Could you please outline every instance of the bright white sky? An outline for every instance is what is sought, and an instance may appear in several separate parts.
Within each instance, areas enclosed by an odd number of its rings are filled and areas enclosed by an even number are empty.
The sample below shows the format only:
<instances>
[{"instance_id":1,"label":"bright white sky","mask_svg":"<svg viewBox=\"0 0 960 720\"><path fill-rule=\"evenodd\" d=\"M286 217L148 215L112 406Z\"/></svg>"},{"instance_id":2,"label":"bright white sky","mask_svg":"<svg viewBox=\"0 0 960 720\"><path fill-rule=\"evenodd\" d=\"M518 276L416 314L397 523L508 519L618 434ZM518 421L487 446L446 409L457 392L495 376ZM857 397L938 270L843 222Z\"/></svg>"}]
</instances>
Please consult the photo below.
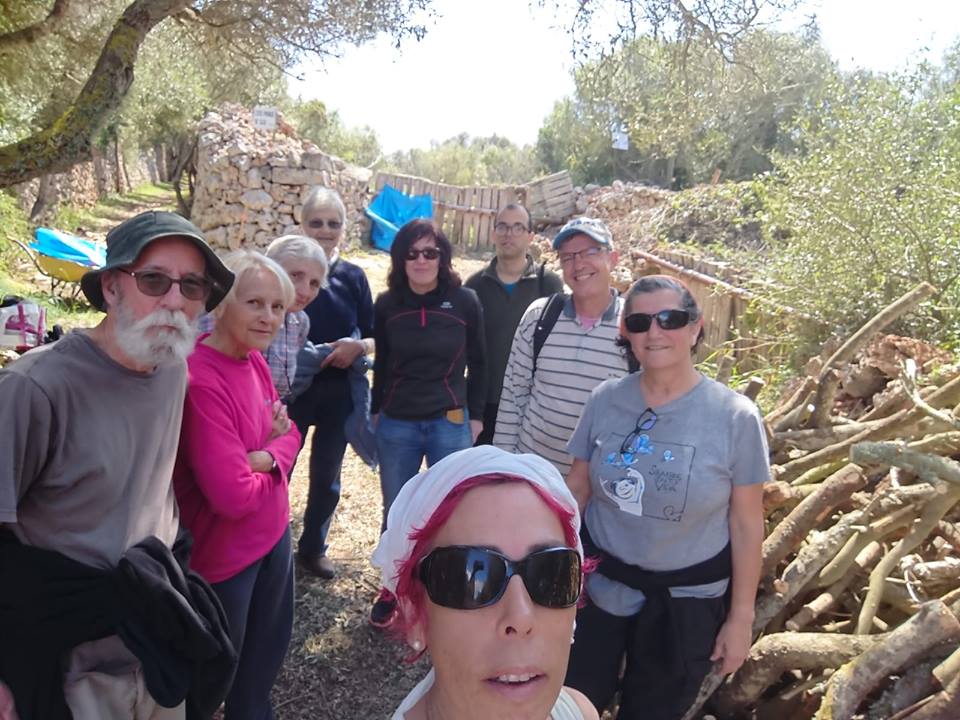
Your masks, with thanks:
<instances>
[{"instance_id":1,"label":"bright white sky","mask_svg":"<svg viewBox=\"0 0 960 720\"><path fill-rule=\"evenodd\" d=\"M347 48L341 58L302 68L303 82L291 81L291 93L305 100L317 98L339 112L346 125L373 127L385 152L430 145L431 140L442 141L463 131L473 136L502 135L519 144L535 143L539 128L557 100L572 93L570 42L553 11L530 6L526 0L433 0L437 16L422 42L406 41L399 50L386 38L359 48ZM844 69L863 67L881 71L894 70L925 56L938 62L945 48L960 34L960 0L814 0L803 11L817 13L824 44Z\"/></svg>"}]
</instances>

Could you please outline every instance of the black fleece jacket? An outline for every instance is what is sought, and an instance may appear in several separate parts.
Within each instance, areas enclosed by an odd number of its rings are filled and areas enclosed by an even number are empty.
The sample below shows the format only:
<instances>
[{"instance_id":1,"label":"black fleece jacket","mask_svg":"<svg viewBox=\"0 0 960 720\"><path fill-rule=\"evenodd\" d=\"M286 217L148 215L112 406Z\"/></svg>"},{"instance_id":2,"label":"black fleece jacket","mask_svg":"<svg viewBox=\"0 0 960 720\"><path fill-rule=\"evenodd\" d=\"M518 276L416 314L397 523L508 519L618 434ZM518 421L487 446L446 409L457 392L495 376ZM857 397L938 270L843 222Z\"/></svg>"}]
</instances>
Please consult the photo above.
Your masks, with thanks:
<instances>
[{"instance_id":1,"label":"black fleece jacket","mask_svg":"<svg viewBox=\"0 0 960 720\"><path fill-rule=\"evenodd\" d=\"M417 420L434 419L455 408L466 408L473 419L482 419L486 388L485 347L482 310L475 291L462 287L451 289L442 282L435 290L419 296L407 288L400 291L387 290L377 297L374 308L374 335L376 347L371 405L371 414L383 412L394 418Z\"/></svg>"}]
</instances>

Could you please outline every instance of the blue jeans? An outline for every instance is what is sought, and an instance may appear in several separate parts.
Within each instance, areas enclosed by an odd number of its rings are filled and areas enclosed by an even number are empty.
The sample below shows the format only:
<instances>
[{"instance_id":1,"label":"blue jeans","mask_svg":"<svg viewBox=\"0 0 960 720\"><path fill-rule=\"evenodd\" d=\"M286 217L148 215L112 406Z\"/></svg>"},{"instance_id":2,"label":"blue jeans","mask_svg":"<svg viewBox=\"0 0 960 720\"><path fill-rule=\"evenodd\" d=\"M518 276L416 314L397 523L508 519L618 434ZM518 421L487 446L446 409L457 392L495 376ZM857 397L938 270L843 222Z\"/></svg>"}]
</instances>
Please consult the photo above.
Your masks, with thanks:
<instances>
[{"instance_id":1,"label":"blue jeans","mask_svg":"<svg viewBox=\"0 0 960 720\"><path fill-rule=\"evenodd\" d=\"M409 420L393 418L381 413L377 424L376 435L383 503L383 516L381 530L385 529L388 511L403 485L418 472L425 456L429 467L451 453L470 447L472 442L468 415L461 425L451 422L444 417L426 420Z\"/></svg>"}]
</instances>

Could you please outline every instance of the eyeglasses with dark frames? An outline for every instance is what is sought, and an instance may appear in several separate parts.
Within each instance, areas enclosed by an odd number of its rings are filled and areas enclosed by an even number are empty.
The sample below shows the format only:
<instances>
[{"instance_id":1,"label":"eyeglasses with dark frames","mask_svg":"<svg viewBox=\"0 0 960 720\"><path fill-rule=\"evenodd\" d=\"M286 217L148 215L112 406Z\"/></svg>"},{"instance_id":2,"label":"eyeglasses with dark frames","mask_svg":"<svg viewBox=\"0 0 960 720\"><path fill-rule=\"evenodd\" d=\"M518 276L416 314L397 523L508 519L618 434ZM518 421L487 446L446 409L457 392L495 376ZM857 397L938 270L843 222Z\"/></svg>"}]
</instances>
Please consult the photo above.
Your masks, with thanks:
<instances>
[{"instance_id":1,"label":"eyeglasses with dark frames","mask_svg":"<svg viewBox=\"0 0 960 720\"><path fill-rule=\"evenodd\" d=\"M214 285L210 280L205 277L197 275L187 275L180 278L174 278L160 271L134 271L118 268L122 272L129 275L135 279L138 290L145 295L152 297L162 297L168 293L173 284L177 284L183 297L189 300L199 301L206 300L212 292Z\"/></svg>"},{"instance_id":2,"label":"eyeglasses with dark frames","mask_svg":"<svg viewBox=\"0 0 960 720\"><path fill-rule=\"evenodd\" d=\"M418 249L412 248L407 250L405 257L406 261L415 261L421 256L426 260L436 260L442 255L439 249L432 247Z\"/></svg>"},{"instance_id":3,"label":"eyeglasses with dark frames","mask_svg":"<svg viewBox=\"0 0 960 720\"><path fill-rule=\"evenodd\" d=\"M518 222L511 225L503 222L497 222L494 227L494 231L496 235L501 236L511 235L518 236L529 232L528 226Z\"/></svg>"},{"instance_id":4,"label":"eyeglasses with dark frames","mask_svg":"<svg viewBox=\"0 0 960 720\"><path fill-rule=\"evenodd\" d=\"M625 437L621 445L619 453L622 459L626 464L632 464L634 456L637 451L636 445L641 433L647 432L654 427L658 419L656 412L648 406L640 415L637 420L634 430Z\"/></svg>"}]
</instances>

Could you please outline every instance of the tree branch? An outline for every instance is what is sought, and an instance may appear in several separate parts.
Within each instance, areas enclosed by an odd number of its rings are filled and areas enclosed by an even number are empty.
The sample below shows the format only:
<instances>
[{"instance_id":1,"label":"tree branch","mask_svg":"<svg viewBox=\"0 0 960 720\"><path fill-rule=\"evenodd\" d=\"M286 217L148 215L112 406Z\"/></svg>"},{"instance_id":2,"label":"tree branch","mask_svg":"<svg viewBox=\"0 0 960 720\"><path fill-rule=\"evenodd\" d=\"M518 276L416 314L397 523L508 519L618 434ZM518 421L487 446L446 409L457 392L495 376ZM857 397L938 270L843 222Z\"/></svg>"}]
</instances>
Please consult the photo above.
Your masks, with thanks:
<instances>
[{"instance_id":1,"label":"tree branch","mask_svg":"<svg viewBox=\"0 0 960 720\"><path fill-rule=\"evenodd\" d=\"M61 116L46 128L23 140L0 148L0 188L50 173L63 171L78 162L89 159L92 155L93 140L119 106L133 82L135 63L140 46L150 30L162 20L183 10L190 0L134 0L118 19L106 41L93 71L77 97Z\"/></svg>"},{"instance_id":2,"label":"tree branch","mask_svg":"<svg viewBox=\"0 0 960 720\"><path fill-rule=\"evenodd\" d=\"M56 31L63 22L71 0L55 0L52 8L46 17L38 22L16 30L0 34L0 53L5 53L18 49L22 46L33 42Z\"/></svg>"}]
</instances>

